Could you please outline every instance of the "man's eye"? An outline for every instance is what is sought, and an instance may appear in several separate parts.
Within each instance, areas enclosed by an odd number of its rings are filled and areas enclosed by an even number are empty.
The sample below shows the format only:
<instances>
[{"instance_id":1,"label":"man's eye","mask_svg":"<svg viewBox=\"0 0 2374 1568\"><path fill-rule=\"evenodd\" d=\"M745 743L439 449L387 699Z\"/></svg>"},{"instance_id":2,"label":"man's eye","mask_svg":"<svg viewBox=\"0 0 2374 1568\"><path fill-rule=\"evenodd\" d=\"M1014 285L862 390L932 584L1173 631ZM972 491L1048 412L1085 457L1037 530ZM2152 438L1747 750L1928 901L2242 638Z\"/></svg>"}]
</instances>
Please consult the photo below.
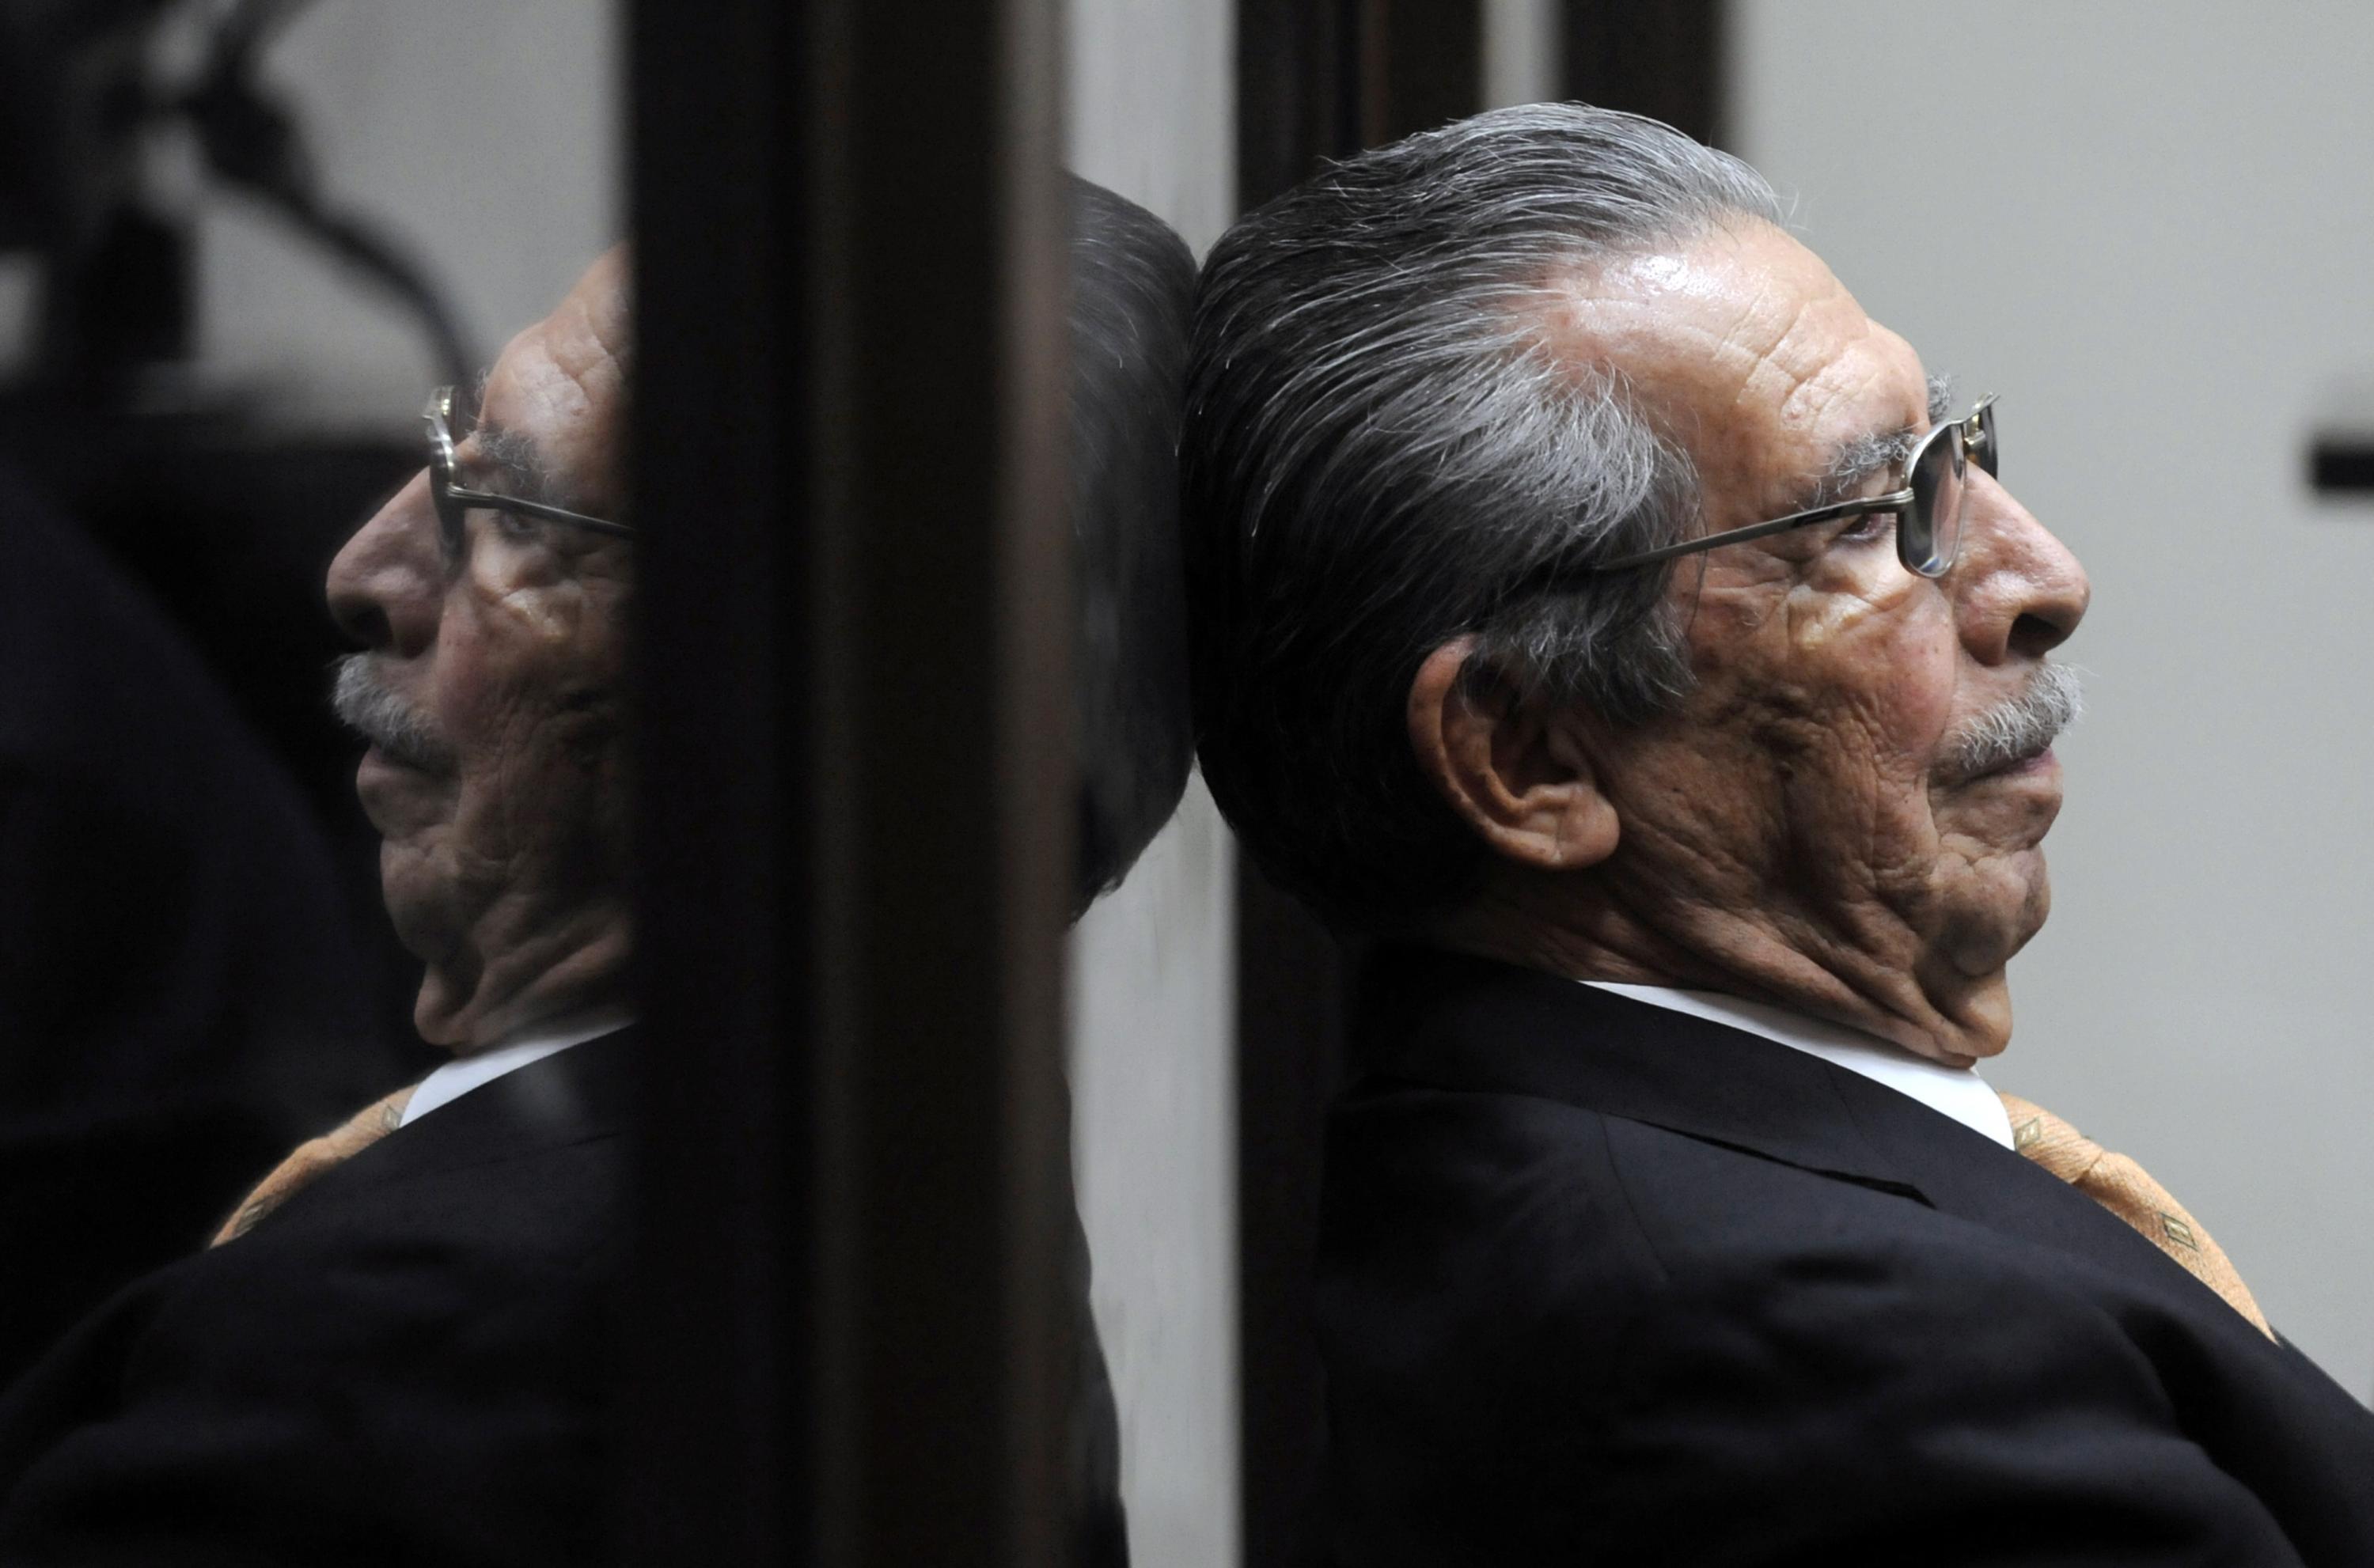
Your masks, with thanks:
<instances>
[{"instance_id":1,"label":"man's eye","mask_svg":"<svg viewBox=\"0 0 2374 1568\"><path fill-rule=\"evenodd\" d=\"M1894 521L1893 514L1875 510L1855 514L1834 538L1846 542L1862 542L1875 539L1884 535Z\"/></svg>"},{"instance_id":2,"label":"man's eye","mask_svg":"<svg viewBox=\"0 0 2374 1568\"><path fill-rule=\"evenodd\" d=\"M498 530L507 538L524 540L535 537L539 530L536 521L523 514L506 510L498 510L495 514Z\"/></svg>"}]
</instances>

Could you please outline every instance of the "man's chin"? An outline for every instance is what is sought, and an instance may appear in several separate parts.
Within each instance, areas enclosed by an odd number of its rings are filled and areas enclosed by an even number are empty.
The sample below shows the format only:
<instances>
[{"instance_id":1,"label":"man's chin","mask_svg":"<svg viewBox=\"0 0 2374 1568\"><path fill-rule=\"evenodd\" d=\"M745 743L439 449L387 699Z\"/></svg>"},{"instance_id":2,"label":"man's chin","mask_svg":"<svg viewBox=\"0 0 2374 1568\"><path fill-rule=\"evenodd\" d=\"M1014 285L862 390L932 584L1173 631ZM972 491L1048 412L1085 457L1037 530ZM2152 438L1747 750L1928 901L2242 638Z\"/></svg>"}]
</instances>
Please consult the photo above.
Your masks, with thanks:
<instances>
[{"instance_id":1,"label":"man's chin","mask_svg":"<svg viewBox=\"0 0 2374 1568\"><path fill-rule=\"evenodd\" d=\"M382 844L381 871L383 901L400 943L416 957L432 965L449 957L459 944L462 923L455 908L451 878L440 873L423 852L394 841Z\"/></svg>"},{"instance_id":2,"label":"man's chin","mask_svg":"<svg viewBox=\"0 0 2374 1568\"><path fill-rule=\"evenodd\" d=\"M1947 1025L1928 1054L1953 1066L1965 1067L2000 1054L2009 1043L2014 1022L2007 977L2001 968L1988 975L1969 978L1943 1001L1940 1012Z\"/></svg>"},{"instance_id":3,"label":"man's chin","mask_svg":"<svg viewBox=\"0 0 2374 1568\"><path fill-rule=\"evenodd\" d=\"M1996 853L1970 862L1961 882L1942 901L1947 915L1936 947L1956 972L1974 982L2001 974L2011 959L2037 934L2049 916L2051 892L2042 848L2035 847Z\"/></svg>"}]
</instances>

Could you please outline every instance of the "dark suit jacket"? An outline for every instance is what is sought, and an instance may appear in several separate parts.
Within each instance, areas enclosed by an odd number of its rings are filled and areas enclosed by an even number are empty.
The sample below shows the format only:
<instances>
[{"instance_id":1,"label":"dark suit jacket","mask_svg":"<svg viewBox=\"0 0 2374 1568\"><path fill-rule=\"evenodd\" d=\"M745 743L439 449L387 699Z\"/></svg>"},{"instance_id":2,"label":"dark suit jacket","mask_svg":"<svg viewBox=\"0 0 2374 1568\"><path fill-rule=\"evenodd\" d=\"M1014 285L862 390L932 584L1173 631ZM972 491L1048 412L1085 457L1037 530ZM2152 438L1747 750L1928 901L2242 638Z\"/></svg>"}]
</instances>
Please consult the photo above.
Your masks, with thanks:
<instances>
[{"instance_id":1,"label":"dark suit jacket","mask_svg":"<svg viewBox=\"0 0 2374 1568\"><path fill-rule=\"evenodd\" d=\"M2374 1564L2374 1418L2291 1347L2273 1343L2116 1217L2009 1150L1872 1081L1766 1039L1543 975L1449 955L1388 951L1376 958L1356 1033L1369 1071L1332 1120L1317 1288L1331 1421L1330 1488L1337 1556L1345 1563Z\"/></svg>"},{"instance_id":2,"label":"dark suit jacket","mask_svg":"<svg viewBox=\"0 0 2374 1568\"><path fill-rule=\"evenodd\" d=\"M71 524L50 515L0 467L0 1387L29 1368L71 1325L134 1279L185 1252L262 1171L295 1142L423 1071L398 1047L370 984L351 903L338 887L324 838L297 790L166 619Z\"/></svg>"},{"instance_id":3,"label":"dark suit jacket","mask_svg":"<svg viewBox=\"0 0 2374 1568\"><path fill-rule=\"evenodd\" d=\"M611 1389L611 1339L624 1237L624 1109L632 1066L625 1032L559 1052L464 1095L328 1172L243 1237L147 1276L87 1321L0 1404L0 1563L18 1564L576 1564L602 1561L605 1522L604 1420Z\"/></svg>"},{"instance_id":4,"label":"dark suit jacket","mask_svg":"<svg viewBox=\"0 0 2374 1568\"><path fill-rule=\"evenodd\" d=\"M627 1144L634 1030L558 1052L461 1096L331 1170L236 1242L187 1258L132 1286L84 1324L0 1404L0 1563L186 1568L201 1564L581 1565L606 1560L613 1340L626 1253ZM1082 1568L1123 1568L1128 1557L1118 1483L1117 1413L1087 1305L1085 1243L1076 1249L1081 1356L1074 1396L1072 1561Z\"/></svg>"}]
</instances>

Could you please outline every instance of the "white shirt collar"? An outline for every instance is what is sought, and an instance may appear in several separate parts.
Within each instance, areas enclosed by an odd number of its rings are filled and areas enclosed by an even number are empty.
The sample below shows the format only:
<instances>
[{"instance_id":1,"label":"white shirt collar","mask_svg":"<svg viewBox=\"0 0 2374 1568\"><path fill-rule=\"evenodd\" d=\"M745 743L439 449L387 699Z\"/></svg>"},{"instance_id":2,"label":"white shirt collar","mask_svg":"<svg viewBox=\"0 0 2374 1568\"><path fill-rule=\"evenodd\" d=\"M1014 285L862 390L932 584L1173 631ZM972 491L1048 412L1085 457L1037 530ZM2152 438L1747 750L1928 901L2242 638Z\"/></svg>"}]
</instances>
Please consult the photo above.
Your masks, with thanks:
<instances>
[{"instance_id":1,"label":"white shirt collar","mask_svg":"<svg viewBox=\"0 0 2374 1568\"><path fill-rule=\"evenodd\" d=\"M445 1064L430 1073L414 1092L397 1126L403 1127L480 1086L559 1051L614 1032L632 1023L632 1014L622 1009L608 1008L575 1012L526 1028L499 1045Z\"/></svg>"},{"instance_id":2,"label":"white shirt collar","mask_svg":"<svg viewBox=\"0 0 2374 1568\"><path fill-rule=\"evenodd\" d=\"M1857 1073L1915 1100L2011 1149L2014 1145L2008 1114L1999 1097L1972 1069L1953 1069L1855 1029L1751 1000L1711 992L1600 981L1580 982L1651 1005L1665 1008L1771 1039Z\"/></svg>"}]
</instances>

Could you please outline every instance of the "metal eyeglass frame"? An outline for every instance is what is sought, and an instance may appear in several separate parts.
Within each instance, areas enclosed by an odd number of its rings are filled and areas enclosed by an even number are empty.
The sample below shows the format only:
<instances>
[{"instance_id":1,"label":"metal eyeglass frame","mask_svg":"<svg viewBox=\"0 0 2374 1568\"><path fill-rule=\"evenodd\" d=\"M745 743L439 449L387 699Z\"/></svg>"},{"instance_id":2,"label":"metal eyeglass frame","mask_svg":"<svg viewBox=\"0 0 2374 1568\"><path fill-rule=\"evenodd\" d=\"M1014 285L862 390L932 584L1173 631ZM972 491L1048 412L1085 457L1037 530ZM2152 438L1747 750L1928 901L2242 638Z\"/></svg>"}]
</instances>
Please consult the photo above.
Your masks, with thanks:
<instances>
[{"instance_id":1,"label":"metal eyeglass frame","mask_svg":"<svg viewBox=\"0 0 2374 1568\"><path fill-rule=\"evenodd\" d=\"M422 414L428 436L430 492L447 547L458 555L464 536L464 512L471 508L484 508L564 523L615 536L634 538L635 531L630 525L579 513L551 504L466 487L457 483L459 469L452 429L455 390L450 385L432 391Z\"/></svg>"},{"instance_id":2,"label":"metal eyeglass frame","mask_svg":"<svg viewBox=\"0 0 2374 1568\"><path fill-rule=\"evenodd\" d=\"M1935 427L1922 438L1905 462L1906 486L1880 496L1842 501L1791 514L1780 518L1592 565L1585 571L1610 571L1655 563L1727 544L1854 515L1886 511L1898 514L1898 555L1907 569L1925 578L1943 577L1958 556L1961 532L1957 516L1952 548L1940 558L1933 548L1936 532L1933 523L1925 532L1933 546L1926 556L1914 558L1912 533L1901 525L1905 511L1922 512L1933 508L1938 487L1934 473L1923 465L1940 441L1950 442L1954 450L1947 460L1958 473L1971 461L1992 477L1996 473L1999 451L1992 414L1995 393L1980 398L1968 416Z\"/></svg>"}]
</instances>

